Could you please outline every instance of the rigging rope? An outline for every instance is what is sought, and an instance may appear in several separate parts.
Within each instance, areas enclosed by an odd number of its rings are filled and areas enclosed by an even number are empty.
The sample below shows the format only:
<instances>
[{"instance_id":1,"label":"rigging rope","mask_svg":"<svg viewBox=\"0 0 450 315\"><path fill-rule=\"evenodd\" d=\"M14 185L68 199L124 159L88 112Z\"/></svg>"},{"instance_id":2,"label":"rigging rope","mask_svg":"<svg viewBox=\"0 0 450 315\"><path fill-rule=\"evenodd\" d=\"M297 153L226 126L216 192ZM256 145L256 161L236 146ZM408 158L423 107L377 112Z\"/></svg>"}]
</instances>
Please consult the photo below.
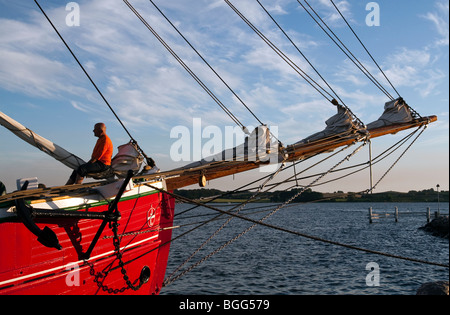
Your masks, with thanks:
<instances>
[{"instance_id":1,"label":"rigging rope","mask_svg":"<svg viewBox=\"0 0 450 315\"><path fill-rule=\"evenodd\" d=\"M149 24L139 13L127 0L123 0L129 8L136 16L147 28L158 40L169 52L192 77L220 107L238 126L242 128L242 129L246 134L250 134L248 130L229 109L220 101L217 97L198 77L185 63L173 50L161 37Z\"/></svg>"},{"instance_id":2,"label":"rigging rope","mask_svg":"<svg viewBox=\"0 0 450 315\"><path fill-rule=\"evenodd\" d=\"M392 154L402 146L415 134L420 130L421 126L415 130L381 153L372 159L372 166L380 162ZM327 184L331 182L336 181L362 171L370 166L370 161L362 163L338 169L331 171L334 173L358 167L363 166L363 167L354 171L344 175L321 183L311 187ZM320 175L324 173L319 173L302 177L296 179L292 179L299 174L304 173L307 169L287 178L281 182L268 185L269 186L278 186L282 184L314 177L315 177ZM361 191L361 193L371 191L366 189L365 191ZM255 188L249 188L250 191Z\"/></svg>"},{"instance_id":3,"label":"rigging rope","mask_svg":"<svg viewBox=\"0 0 450 315\"><path fill-rule=\"evenodd\" d=\"M175 30L185 41L194 51L202 60L213 72L222 82L230 91L241 103L260 124L263 125L262 121L257 117L254 113L244 102L234 91L224 80L214 69L205 59L198 51L186 38L179 30L171 21L160 9L152 0L149 0L150 2L159 12L166 20Z\"/></svg>"},{"instance_id":4,"label":"rigging rope","mask_svg":"<svg viewBox=\"0 0 450 315\"><path fill-rule=\"evenodd\" d=\"M417 136L409 145L405 150L397 159L389 168L381 177L370 190L371 191L376 188L376 187L381 181L391 170L398 162L411 147L414 143L422 134L427 128L429 126L425 125L423 130Z\"/></svg>"},{"instance_id":5,"label":"rigging rope","mask_svg":"<svg viewBox=\"0 0 450 315\"><path fill-rule=\"evenodd\" d=\"M400 99L402 97L401 96L391 81L387 76L373 56L366 47L362 41L351 26L347 20L337 6L333 1L334 0L330 0L333 5L337 11L349 28L359 42L372 60L377 67L381 73L385 78L392 88L397 94ZM410 106L405 102L405 104L417 117L421 117L422 116L418 113Z\"/></svg>"},{"instance_id":6,"label":"rigging rope","mask_svg":"<svg viewBox=\"0 0 450 315\"><path fill-rule=\"evenodd\" d=\"M295 71L308 83L319 93L327 100L331 103L333 96L329 92L325 90L313 79L297 65L288 57L275 45L257 28L235 7L227 0L225 1L233 10L252 30L271 48ZM330 98L326 97L327 94Z\"/></svg>"},{"instance_id":7,"label":"rigging rope","mask_svg":"<svg viewBox=\"0 0 450 315\"><path fill-rule=\"evenodd\" d=\"M289 204L307 189L307 187L302 189L288 200L279 206L259 221L253 220L246 217L241 216L235 213L227 213L232 216L241 218L248 221L253 222L254 224L239 234L234 238L225 243L212 252L183 271L178 275L171 278L166 279L163 285L167 285L176 280L202 263L209 258L217 253L248 232L260 224L263 225L267 225L262 221L266 220L277 212L282 208ZM359 151L366 143L365 141L351 153L346 156L346 157L336 164L327 172L323 174L313 181L310 185L312 185L318 181L326 175L345 161L349 159ZM340 150L342 152L354 144L352 144L347 146ZM223 210L219 210L220 212L224 212Z\"/></svg>"},{"instance_id":8,"label":"rigging rope","mask_svg":"<svg viewBox=\"0 0 450 315\"><path fill-rule=\"evenodd\" d=\"M198 247L198 249L193 252L190 257L189 257L181 264L166 278L169 283L169 279L173 278L176 272L179 270L187 263L208 243L235 217L230 216L225 223L224 223L206 240ZM239 214L243 208L261 192L267 184L270 181L281 171L284 166L283 162L279 169L273 173L271 175L258 189L253 195L244 202L239 205L232 208L228 212L232 211L239 206L239 208L233 213ZM223 214L221 214L211 219L214 220Z\"/></svg>"},{"instance_id":9,"label":"rigging rope","mask_svg":"<svg viewBox=\"0 0 450 315\"><path fill-rule=\"evenodd\" d=\"M261 3L259 0L257 0L257 2L271 19L279 29L290 42L299 53L307 62L311 67L328 87L333 93L338 100L339 98L340 103L345 105L345 104L335 91L333 89L330 85L319 72L310 61L303 53L294 42L290 37L283 29L279 24L268 11Z\"/></svg>"},{"instance_id":10,"label":"rigging rope","mask_svg":"<svg viewBox=\"0 0 450 315\"><path fill-rule=\"evenodd\" d=\"M336 105L337 101L334 100L334 97L304 71L297 65L287 56L275 45L256 27L228 0L224 0L230 7L250 28L278 55L296 72L308 83L320 94L327 100L332 104ZM343 103L342 106L347 110L363 129L366 128L365 124L352 112L348 106ZM326 97L327 94L330 98Z\"/></svg>"},{"instance_id":11,"label":"rigging rope","mask_svg":"<svg viewBox=\"0 0 450 315\"><path fill-rule=\"evenodd\" d=\"M391 100L395 99L390 94L376 79L365 67L351 52L342 42L339 38L329 27L323 20L320 16L311 6L306 0L304 0L305 2L310 8L318 18L333 35L336 39L336 40L331 36L329 32L325 29L313 15L299 0L297 1L302 7L310 16L325 33L336 45L355 65L374 85L380 89L384 94Z\"/></svg>"},{"instance_id":12,"label":"rigging rope","mask_svg":"<svg viewBox=\"0 0 450 315\"><path fill-rule=\"evenodd\" d=\"M448 265L419 259L401 256L383 252L366 249L343 243L332 241L317 237L267 224L262 223L280 209L288 205L307 189L312 186L327 174L334 171L334 169L346 160L348 160L366 144L371 142L368 138L364 143L354 151L326 172L322 174L310 184L304 187L297 193L270 213L260 220L258 221L242 217L237 212L232 214L228 212L225 212L234 217L235 216L254 223L254 224L232 239L227 242L175 276L175 273L195 255L210 239L209 239L183 263L168 277L165 280L163 285L166 286L178 279L226 247L259 224L307 238L327 243L361 251L385 256L393 258L400 259L448 268ZM391 166L375 185L371 186L369 190L363 191L366 193L373 190L386 175L404 155L409 150L412 145L420 136L426 128L426 124L424 128L417 136ZM409 139L414 134L423 126L421 126L416 130L405 138ZM253 197L262 192L261 187L252 197ZM398 143L402 142L403 145L406 141L401 140L395 145L390 148L395 147ZM378 159L380 156L388 151L387 150L374 159ZM213 208L203 204L207 208L213 209ZM221 228L213 234L214 237ZM297 174L294 174L296 181L297 179ZM250 202L248 199L246 203ZM224 213L220 210L217 211ZM342 151L347 148L343 148ZM372 164L372 158L370 162Z\"/></svg>"},{"instance_id":13,"label":"rigging rope","mask_svg":"<svg viewBox=\"0 0 450 315\"><path fill-rule=\"evenodd\" d=\"M317 24L325 33L335 44L355 65L362 73L368 77L371 82L383 92L386 96L392 100L395 99L358 59L354 55L348 48L331 29L327 24L313 8L307 0L303 0L308 6L311 10L329 31L329 33L325 29L319 22L299 0L297 1L302 7ZM372 60L382 74L395 92L396 92L399 98L401 98L401 96L391 81L387 76L373 56L356 33L342 13L334 2L330 0L333 5L346 24ZM421 115L405 102L405 104L413 113L417 117L421 117ZM331 33L336 39L336 40L329 34Z\"/></svg>"},{"instance_id":14,"label":"rigging rope","mask_svg":"<svg viewBox=\"0 0 450 315\"><path fill-rule=\"evenodd\" d=\"M226 211L207 205L199 203L195 201L160 189L161 192L168 194L172 197L186 203L191 203L219 212L233 216L252 223L263 226L283 232L325 243L350 249L368 253L392 258L440 267L449 268L449 264L446 264L419 259L373 250L326 239L311 235L274 225L251 219L245 216L237 215L229 213ZM247 230L238 235L235 239L231 240L213 252L196 264L175 277L165 279L163 286L167 286L180 278L204 261L247 232ZM295 205L287 205L284 207L290 207ZM182 234L185 235L192 230Z\"/></svg>"},{"instance_id":15,"label":"rigging rope","mask_svg":"<svg viewBox=\"0 0 450 315\"><path fill-rule=\"evenodd\" d=\"M163 190L146 183L146 185L154 189L171 196L180 201L195 204L197 207L202 206L216 211L217 212L239 218L254 223L254 225L231 240L224 244L195 264L174 278L167 278L164 283L165 287L188 272L216 253L223 249L255 226L260 225L314 240L320 241L326 243L360 251L384 256L399 259L425 264L448 268L449 266L445 264L439 263L413 258L368 249L329 240L314 236L265 223L263 221L275 213L275 212L284 207L291 207L290 203L309 187L311 187L328 173L333 172L336 167L356 153L360 148L366 144L365 142L351 154L347 156L333 167L326 173L318 174L321 176L315 180L286 202L280 205L273 211L261 220L257 221L235 213L231 213L232 209L228 211L221 210L210 206ZM217 216L210 220L203 222L198 226L182 234L163 244L158 247L164 246L175 240L180 238L214 220L219 216ZM390 170L406 152L411 147L412 142L405 151L389 169ZM405 143L404 138L391 147L395 147L400 142ZM146 255L154 250L142 254L135 259ZM419 128L408 136L407 138L409 138L421 128ZM384 152L375 158L375 160L388 151L389 149ZM244 187L256 182L259 180L243 186ZM414 143L418 137L416 137L413 142ZM292 166L282 169L285 170ZM385 176L384 174L380 181Z\"/></svg>"},{"instance_id":16,"label":"rigging rope","mask_svg":"<svg viewBox=\"0 0 450 315\"><path fill-rule=\"evenodd\" d=\"M442 267L449 268L448 264L437 263L419 259L392 254L384 252L372 250L338 242L321 238L285 228L270 224L243 216L237 214L229 213L226 211L207 205L198 203L199 205L218 212L233 216L252 223L270 228L291 234L318 241L334 245L356 250L388 257L404 260L420 263ZM155 187L155 188L162 192L167 194L179 200L189 203L197 204L197 202L189 199L163 190L159 188ZM172 282L177 279L174 279Z\"/></svg>"},{"instance_id":17,"label":"rigging rope","mask_svg":"<svg viewBox=\"0 0 450 315\"><path fill-rule=\"evenodd\" d=\"M385 73L381 68L375 59L366 47L354 30L348 22L347 20L336 5L333 0L330 0L333 5L336 9L339 14L345 22L357 39L370 57L375 64L396 93L397 93L398 97L402 97L389 79Z\"/></svg>"},{"instance_id":18,"label":"rigging rope","mask_svg":"<svg viewBox=\"0 0 450 315\"><path fill-rule=\"evenodd\" d=\"M225 243L209 254L174 277L173 274L165 280L163 286L167 286L181 277L227 246L258 225L265 226L277 230L314 240L359 251L380 255L393 258L448 268L448 265L424 260L397 255L384 252L367 249L352 245L342 243L295 231L263 222L282 208L288 205L302 193L306 190L306 187L293 196L287 201L279 206L277 208L260 220L255 220L235 213L231 213L214 207L196 202L187 198L176 195L153 186L149 185L151 187L182 201L199 205L221 213L229 215L253 223L253 225L248 228L234 238ZM329 172L358 152L365 144L364 143L330 169ZM316 182L326 175L326 173L312 182L308 187Z\"/></svg>"}]
</instances>

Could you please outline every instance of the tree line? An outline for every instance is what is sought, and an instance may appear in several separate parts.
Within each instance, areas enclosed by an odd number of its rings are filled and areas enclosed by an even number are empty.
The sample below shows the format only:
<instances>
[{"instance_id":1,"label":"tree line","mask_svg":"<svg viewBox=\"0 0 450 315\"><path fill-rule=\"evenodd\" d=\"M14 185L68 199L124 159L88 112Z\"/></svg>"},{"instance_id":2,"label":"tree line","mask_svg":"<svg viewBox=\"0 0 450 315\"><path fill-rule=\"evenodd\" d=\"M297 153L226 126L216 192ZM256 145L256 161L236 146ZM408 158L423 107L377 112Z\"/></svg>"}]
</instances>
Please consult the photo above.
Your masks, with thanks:
<instances>
[{"instance_id":1,"label":"tree line","mask_svg":"<svg viewBox=\"0 0 450 315\"><path fill-rule=\"evenodd\" d=\"M341 191L330 193L317 192L310 189L307 189L292 201L294 202L309 202L313 201L318 202L322 201L325 202L437 202L439 197L439 202L449 202L449 191L441 191L439 193L433 188L419 191L412 190L406 193L392 191L368 194L349 192L345 193ZM228 191L223 191L215 189L194 189L190 190L176 190L174 193L190 199L196 199L217 198L216 200L221 202L226 201L232 202L234 201L245 200L251 197L254 193L250 191L242 191L235 193ZM263 192L256 197L262 202L285 202L297 194L301 189L293 189L285 191Z\"/></svg>"}]
</instances>

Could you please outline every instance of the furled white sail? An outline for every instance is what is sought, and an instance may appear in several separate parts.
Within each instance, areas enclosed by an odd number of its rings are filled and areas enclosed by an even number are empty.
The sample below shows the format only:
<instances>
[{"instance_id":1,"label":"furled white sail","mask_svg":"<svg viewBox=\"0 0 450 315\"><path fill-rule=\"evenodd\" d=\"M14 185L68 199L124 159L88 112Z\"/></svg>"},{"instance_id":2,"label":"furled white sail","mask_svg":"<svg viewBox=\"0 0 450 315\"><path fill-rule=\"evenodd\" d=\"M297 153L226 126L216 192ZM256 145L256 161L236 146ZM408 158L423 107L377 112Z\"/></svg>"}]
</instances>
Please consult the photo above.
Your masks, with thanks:
<instances>
[{"instance_id":1,"label":"furled white sail","mask_svg":"<svg viewBox=\"0 0 450 315\"><path fill-rule=\"evenodd\" d=\"M390 125L409 122L414 118L410 111L409 107L402 98L399 98L385 103L384 110L383 114L376 121L372 122L367 125L368 129L378 128Z\"/></svg>"},{"instance_id":2,"label":"furled white sail","mask_svg":"<svg viewBox=\"0 0 450 315\"><path fill-rule=\"evenodd\" d=\"M259 161L275 163L279 163L278 148L278 143L276 142L271 143L270 131L268 127L264 125L262 125L255 128L251 134L246 138L244 143L233 148L227 149L198 161L191 163L181 168L182 169L188 169L198 167L216 162L231 161Z\"/></svg>"},{"instance_id":3,"label":"furled white sail","mask_svg":"<svg viewBox=\"0 0 450 315\"><path fill-rule=\"evenodd\" d=\"M86 163L83 160L59 146L37 134L32 131L8 116L2 112L0 112L0 124L6 128L25 141L46 153L67 166L75 170L80 165Z\"/></svg>"},{"instance_id":4,"label":"furled white sail","mask_svg":"<svg viewBox=\"0 0 450 315\"><path fill-rule=\"evenodd\" d=\"M351 137L354 132L360 128L355 124L351 115L347 109L340 105L337 105L337 113L331 117L326 121L326 128L321 131L311 135L295 144L304 144L320 140L329 138L334 136L338 136L342 138L347 137Z\"/></svg>"}]
</instances>

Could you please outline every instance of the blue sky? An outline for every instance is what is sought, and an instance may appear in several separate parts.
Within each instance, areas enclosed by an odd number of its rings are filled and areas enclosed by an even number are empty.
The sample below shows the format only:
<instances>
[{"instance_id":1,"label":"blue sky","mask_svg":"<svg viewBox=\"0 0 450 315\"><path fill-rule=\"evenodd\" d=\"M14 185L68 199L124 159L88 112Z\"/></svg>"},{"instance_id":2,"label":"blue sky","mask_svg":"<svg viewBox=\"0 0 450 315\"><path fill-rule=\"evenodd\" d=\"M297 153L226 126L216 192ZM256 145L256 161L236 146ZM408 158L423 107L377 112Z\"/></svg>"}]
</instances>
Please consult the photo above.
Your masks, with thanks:
<instances>
[{"instance_id":1,"label":"blue sky","mask_svg":"<svg viewBox=\"0 0 450 315\"><path fill-rule=\"evenodd\" d=\"M66 22L68 1L41 0L40 3L133 136L148 155L154 158L161 169L167 170L187 163L171 161L169 151L176 139L170 138L170 131L177 126L192 128L193 118L201 118L203 127L213 125L223 129L234 124L152 35L122 1L100 0L76 1L80 9L80 26L69 26ZM423 116L437 115L439 120L430 126L376 190L404 191L435 188L437 184L448 191L449 151L449 78L448 73L449 63L449 2L444 0L416 0L376 1L380 9L380 25L369 27L366 23L368 1L336 0L337 4L404 99ZM129 138L82 72L33 1L0 1L0 110L36 132L87 161L96 139L92 134L93 125L99 121L105 122L115 147L127 142ZM155 0L156 3L205 58L262 121L270 126L277 126L280 140L285 144L291 144L323 129L325 120L335 113L335 109L288 66L237 16L223 0ZM387 98L357 70L323 33L295 0L260 0L263 4L358 117L367 124L381 116ZM15 189L15 179L22 177L35 177L50 186L64 184L70 174L69 169L21 140L5 129L0 128L0 178L10 191ZM256 126L257 122L243 107L147 0L136 0L131 2L158 33L218 97L245 125ZM255 0L230 1L256 26L310 75L315 75L264 12ZM383 84L390 92L394 93L336 12L329 0L309 0L311 4L353 52ZM359 191L368 188L368 175L366 171L349 180L316 188L322 191ZM254 173L209 183L209 188L231 189L258 175ZM373 149L379 153L406 134L401 134L374 140ZM387 162L374 172L380 177L390 164ZM355 161L367 161L367 149Z\"/></svg>"}]
</instances>

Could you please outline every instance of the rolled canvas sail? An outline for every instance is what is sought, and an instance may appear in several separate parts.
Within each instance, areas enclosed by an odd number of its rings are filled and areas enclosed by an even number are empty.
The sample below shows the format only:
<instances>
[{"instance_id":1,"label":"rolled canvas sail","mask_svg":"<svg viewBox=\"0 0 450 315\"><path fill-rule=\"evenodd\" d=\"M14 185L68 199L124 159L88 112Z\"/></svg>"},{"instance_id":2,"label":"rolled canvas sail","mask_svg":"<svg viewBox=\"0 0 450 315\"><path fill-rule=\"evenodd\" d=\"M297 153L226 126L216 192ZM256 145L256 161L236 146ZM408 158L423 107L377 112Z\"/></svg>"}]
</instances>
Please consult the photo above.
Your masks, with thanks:
<instances>
[{"instance_id":1,"label":"rolled canvas sail","mask_svg":"<svg viewBox=\"0 0 450 315\"><path fill-rule=\"evenodd\" d=\"M294 144L303 144L323 139L334 136L347 137L352 135L352 131L358 130L358 126L354 123L352 117L347 109L340 105L337 105L337 113L331 117L326 121L326 128L319 132L315 133L300 141Z\"/></svg>"},{"instance_id":2,"label":"rolled canvas sail","mask_svg":"<svg viewBox=\"0 0 450 315\"><path fill-rule=\"evenodd\" d=\"M23 140L34 146L42 151L46 153L70 168L75 169L80 165L86 163L83 160L59 146L37 134L32 131L8 116L2 112L0 112L0 124L12 132Z\"/></svg>"},{"instance_id":3,"label":"rolled canvas sail","mask_svg":"<svg viewBox=\"0 0 450 315\"><path fill-rule=\"evenodd\" d=\"M402 98L399 98L385 103L384 110L383 114L375 121L367 124L367 128L370 129L382 127L390 125L404 123L409 122L414 118L408 106Z\"/></svg>"},{"instance_id":4,"label":"rolled canvas sail","mask_svg":"<svg viewBox=\"0 0 450 315\"><path fill-rule=\"evenodd\" d=\"M199 161L194 162L182 167L181 169L186 169L203 166L214 162L225 161L264 161L277 162L279 161L278 152L278 142L271 143L270 132L267 126L262 125L255 128L251 134L246 138L244 143L233 148L224 150L219 153L209 156Z\"/></svg>"}]
</instances>

